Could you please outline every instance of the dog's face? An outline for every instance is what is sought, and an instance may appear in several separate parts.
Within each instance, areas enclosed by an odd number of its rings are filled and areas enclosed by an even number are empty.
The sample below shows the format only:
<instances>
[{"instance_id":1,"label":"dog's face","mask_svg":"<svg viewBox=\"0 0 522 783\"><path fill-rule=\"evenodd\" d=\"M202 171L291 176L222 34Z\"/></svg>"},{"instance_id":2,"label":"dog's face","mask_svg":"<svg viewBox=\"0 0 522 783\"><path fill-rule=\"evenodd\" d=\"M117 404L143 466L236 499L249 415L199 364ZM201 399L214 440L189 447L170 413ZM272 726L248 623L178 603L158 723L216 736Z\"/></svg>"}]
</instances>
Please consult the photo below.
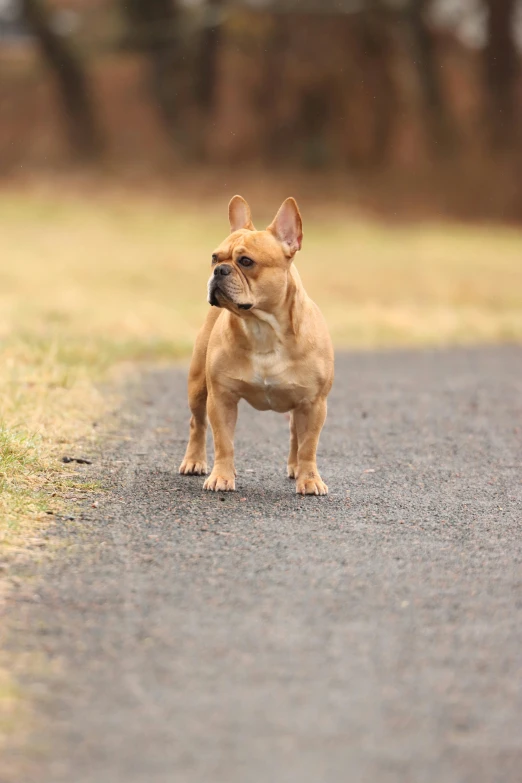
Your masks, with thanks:
<instances>
[{"instance_id":1,"label":"dog's face","mask_svg":"<svg viewBox=\"0 0 522 783\"><path fill-rule=\"evenodd\" d=\"M239 315L245 315L247 311L256 308L269 312L281 301L285 294L289 268L296 251L300 249L302 240L302 222L296 202L291 197L284 202L270 226L264 231L257 231L252 223L250 209L246 201L239 196L234 196L229 205L229 217L232 234L212 253L212 271L208 284L208 300L211 305L226 308Z\"/></svg>"}]
</instances>

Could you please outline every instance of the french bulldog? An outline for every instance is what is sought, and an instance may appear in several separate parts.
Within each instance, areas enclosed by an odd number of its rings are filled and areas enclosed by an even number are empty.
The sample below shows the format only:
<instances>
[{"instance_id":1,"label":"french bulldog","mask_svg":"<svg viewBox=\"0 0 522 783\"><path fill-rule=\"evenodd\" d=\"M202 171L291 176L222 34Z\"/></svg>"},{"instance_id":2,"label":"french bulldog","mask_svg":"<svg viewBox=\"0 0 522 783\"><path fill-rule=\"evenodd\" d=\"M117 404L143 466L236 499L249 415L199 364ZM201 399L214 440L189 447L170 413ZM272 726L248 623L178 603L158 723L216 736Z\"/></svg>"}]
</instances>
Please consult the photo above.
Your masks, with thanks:
<instances>
[{"instance_id":1,"label":"french bulldog","mask_svg":"<svg viewBox=\"0 0 522 783\"><path fill-rule=\"evenodd\" d=\"M327 413L327 398L334 379L334 353L327 326L320 310L306 293L293 260L302 243L302 221L296 200L287 198L266 230L258 231L254 227L249 206L241 196L235 195L229 203L230 235L212 252L212 267L208 287L208 302L212 307L196 340L189 373L188 394L191 413L189 443L178 472L185 475L203 475L207 473L206 442L207 414L212 429L215 451L214 467L202 486L206 491L235 491L234 436L239 400L244 399L257 410L290 413L290 447L287 466L287 477L296 480L296 492L303 495L327 495L328 489L317 469L316 452L320 435Z\"/></svg>"}]
</instances>

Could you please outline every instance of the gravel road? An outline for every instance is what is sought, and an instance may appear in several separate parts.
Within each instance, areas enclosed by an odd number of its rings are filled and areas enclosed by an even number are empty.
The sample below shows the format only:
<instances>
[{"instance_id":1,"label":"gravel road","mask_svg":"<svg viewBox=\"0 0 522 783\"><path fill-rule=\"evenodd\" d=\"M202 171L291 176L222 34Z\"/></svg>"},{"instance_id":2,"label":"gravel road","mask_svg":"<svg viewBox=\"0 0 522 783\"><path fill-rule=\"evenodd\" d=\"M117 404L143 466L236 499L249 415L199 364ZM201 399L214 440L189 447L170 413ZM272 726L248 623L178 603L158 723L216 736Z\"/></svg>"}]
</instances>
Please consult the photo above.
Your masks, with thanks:
<instances>
[{"instance_id":1,"label":"gravel road","mask_svg":"<svg viewBox=\"0 0 522 783\"><path fill-rule=\"evenodd\" d=\"M149 373L133 393L117 445L97 458L96 471L109 489L96 508L86 507L81 519L57 527L53 539L61 545L50 562L44 559L26 586L14 591L7 615L10 654L16 661L21 688L35 701L35 717L30 734L6 755L11 773L23 763L23 783L444 783L520 783L522 764L522 350L513 348L340 355L318 464L331 492L327 498L298 497L285 474L287 423L283 417L241 407L237 438L238 492L229 495L202 493L202 478L177 475L187 436L186 372L180 369ZM93 476L93 468L81 467L78 475Z\"/></svg>"}]
</instances>

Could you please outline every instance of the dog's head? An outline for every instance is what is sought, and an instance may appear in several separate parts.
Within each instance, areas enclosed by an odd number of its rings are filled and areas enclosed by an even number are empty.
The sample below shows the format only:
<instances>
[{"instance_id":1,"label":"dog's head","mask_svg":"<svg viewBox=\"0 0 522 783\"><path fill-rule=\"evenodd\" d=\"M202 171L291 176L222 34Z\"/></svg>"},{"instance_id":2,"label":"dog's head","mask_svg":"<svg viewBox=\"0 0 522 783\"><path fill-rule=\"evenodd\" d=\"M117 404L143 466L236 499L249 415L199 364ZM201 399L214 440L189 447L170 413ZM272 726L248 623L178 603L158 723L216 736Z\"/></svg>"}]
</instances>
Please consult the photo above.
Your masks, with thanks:
<instances>
[{"instance_id":1,"label":"dog's head","mask_svg":"<svg viewBox=\"0 0 522 783\"><path fill-rule=\"evenodd\" d=\"M272 223L263 231L257 231L252 223L250 207L242 197L235 195L229 203L230 236L212 253L212 271L208 284L208 300L211 305L226 308L237 314L244 314L255 307L270 313L285 296L289 268L296 251L301 248L302 236L302 221L295 199L289 198L284 201Z\"/></svg>"}]
</instances>

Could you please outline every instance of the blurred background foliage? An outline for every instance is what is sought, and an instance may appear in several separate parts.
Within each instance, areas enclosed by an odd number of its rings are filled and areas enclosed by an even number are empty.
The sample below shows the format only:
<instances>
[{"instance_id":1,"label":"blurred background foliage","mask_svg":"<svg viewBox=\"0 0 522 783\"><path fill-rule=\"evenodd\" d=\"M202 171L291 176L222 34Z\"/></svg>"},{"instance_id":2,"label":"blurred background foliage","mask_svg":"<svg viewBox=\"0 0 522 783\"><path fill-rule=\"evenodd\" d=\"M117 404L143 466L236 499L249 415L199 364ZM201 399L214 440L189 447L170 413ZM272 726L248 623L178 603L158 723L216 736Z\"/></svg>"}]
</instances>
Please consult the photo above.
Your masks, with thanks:
<instances>
[{"instance_id":1,"label":"blurred background foliage","mask_svg":"<svg viewBox=\"0 0 522 783\"><path fill-rule=\"evenodd\" d=\"M520 52L522 45L522 2L518 0L0 0L0 176L8 177L23 170L60 170L78 161L130 178L143 176L174 177L188 167L239 167L268 172L303 170L316 174L343 173L347 182L357 184L358 198L388 213L428 211L458 218L522 220L522 161Z\"/></svg>"}]
</instances>

